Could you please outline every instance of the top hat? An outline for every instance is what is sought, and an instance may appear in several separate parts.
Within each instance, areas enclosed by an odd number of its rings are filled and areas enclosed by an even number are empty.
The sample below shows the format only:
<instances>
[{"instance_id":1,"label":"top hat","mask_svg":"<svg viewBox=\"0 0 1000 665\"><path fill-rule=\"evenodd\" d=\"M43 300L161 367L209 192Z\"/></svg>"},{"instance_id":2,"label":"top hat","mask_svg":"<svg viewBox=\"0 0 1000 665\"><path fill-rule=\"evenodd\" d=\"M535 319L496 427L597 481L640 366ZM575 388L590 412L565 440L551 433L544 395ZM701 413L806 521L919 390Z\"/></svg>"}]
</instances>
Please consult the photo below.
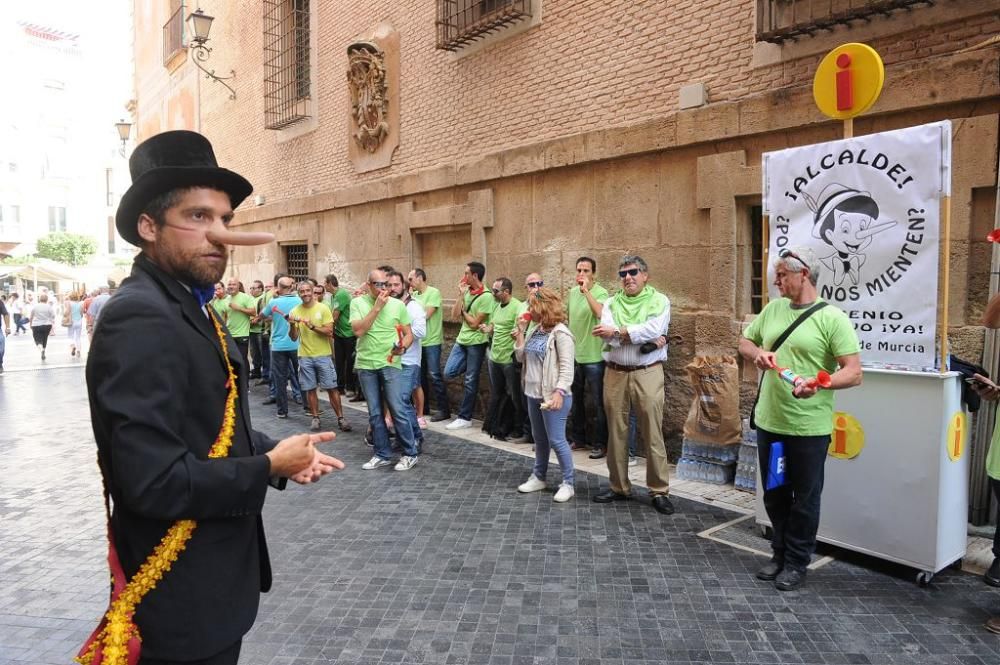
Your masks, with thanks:
<instances>
[{"instance_id":1,"label":"top hat","mask_svg":"<svg viewBox=\"0 0 1000 665\"><path fill-rule=\"evenodd\" d=\"M251 183L242 176L230 170L219 167L211 145L207 138L193 131L178 130L161 133L151 137L136 147L129 160L129 166L132 184L122 197L116 215L116 226L119 233L126 241L138 246L141 242L137 225L139 217L150 201L160 195L175 189L200 186L217 189L228 194L231 206L235 209L253 190Z\"/></svg>"}]
</instances>

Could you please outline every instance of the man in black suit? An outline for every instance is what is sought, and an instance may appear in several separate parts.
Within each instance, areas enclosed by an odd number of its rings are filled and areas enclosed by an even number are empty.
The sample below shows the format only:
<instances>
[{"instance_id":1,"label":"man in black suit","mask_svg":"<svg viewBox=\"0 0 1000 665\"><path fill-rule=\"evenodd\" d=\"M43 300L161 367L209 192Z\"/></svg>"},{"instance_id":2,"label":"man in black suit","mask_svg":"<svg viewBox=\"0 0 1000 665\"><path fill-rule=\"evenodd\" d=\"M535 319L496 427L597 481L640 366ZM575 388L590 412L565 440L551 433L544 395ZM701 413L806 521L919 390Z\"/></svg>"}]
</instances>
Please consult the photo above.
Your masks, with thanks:
<instances>
[{"instance_id":1,"label":"man in black suit","mask_svg":"<svg viewBox=\"0 0 1000 665\"><path fill-rule=\"evenodd\" d=\"M115 222L122 237L141 248L130 277L104 307L97 325L87 365L88 393L101 473L113 507L109 517L110 565L119 578L111 598L123 598L124 579L132 589L143 588L143 575L134 575L178 527L196 521L195 528L174 561L137 604L133 620L141 639L141 665L168 663L237 663L242 638L255 620L260 592L270 589L271 571L260 515L269 483L281 488L288 477L306 485L344 464L317 451L316 444L333 439L333 433L295 435L278 442L251 428L247 396L248 366L207 302L226 268L229 244L260 244L274 240L268 235L228 231L234 208L253 190L250 183L236 173L218 167L209 141L195 132L177 131L156 135L137 147L129 162L133 183L122 199ZM109 628L96 641L107 657L116 638ZM81 662L93 662L94 650L84 646ZM231 376L236 378L236 393L231 395ZM114 625L114 602L109 617ZM135 638L128 648L138 649Z\"/></svg>"}]
</instances>

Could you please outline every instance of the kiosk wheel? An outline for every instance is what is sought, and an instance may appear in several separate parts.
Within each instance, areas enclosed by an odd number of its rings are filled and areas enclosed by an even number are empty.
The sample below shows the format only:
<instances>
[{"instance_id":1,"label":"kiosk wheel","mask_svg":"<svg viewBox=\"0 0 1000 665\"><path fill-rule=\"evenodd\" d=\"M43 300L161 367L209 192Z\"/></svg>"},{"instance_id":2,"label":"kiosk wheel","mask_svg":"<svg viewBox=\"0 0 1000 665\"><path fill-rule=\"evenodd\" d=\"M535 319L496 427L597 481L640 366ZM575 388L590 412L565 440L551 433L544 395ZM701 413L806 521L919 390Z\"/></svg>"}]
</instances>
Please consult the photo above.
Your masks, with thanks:
<instances>
[{"instance_id":1,"label":"kiosk wheel","mask_svg":"<svg viewBox=\"0 0 1000 665\"><path fill-rule=\"evenodd\" d=\"M916 582L919 588L924 588L929 586L934 576L934 572L924 571L919 571L916 576Z\"/></svg>"}]
</instances>

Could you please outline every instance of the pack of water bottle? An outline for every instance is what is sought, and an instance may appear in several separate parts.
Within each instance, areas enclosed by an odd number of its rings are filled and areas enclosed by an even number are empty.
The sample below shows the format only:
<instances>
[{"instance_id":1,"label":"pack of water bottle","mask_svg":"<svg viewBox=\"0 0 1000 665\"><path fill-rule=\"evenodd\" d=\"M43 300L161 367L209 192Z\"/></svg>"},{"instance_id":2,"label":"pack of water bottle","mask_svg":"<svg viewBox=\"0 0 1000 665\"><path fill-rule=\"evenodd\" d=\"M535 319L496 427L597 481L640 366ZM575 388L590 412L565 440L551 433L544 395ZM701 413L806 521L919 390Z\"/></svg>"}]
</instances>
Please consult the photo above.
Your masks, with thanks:
<instances>
[{"instance_id":1,"label":"pack of water bottle","mask_svg":"<svg viewBox=\"0 0 1000 665\"><path fill-rule=\"evenodd\" d=\"M744 419L742 441L739 447L739 456L736 468L734 483L735 488L749 492L756 492L758 459L757 450L757 439L756 430L750 428L748 421Z\"/></svg>"},{"instance_id":2,"label":"pack of water bottle","mask_svg":"<svg viewBox=\"0 0 1000 665\"><path fill-rule=\"evenodd\" d=\"M701 442L685 438L682 441L682 457L695 460L705 461L717 464L734 464L738 459L739 445L723 445Z\"/></svg>"},{"instance_id":3,"label":"pack of water bottle","mask_svg":"<svg viewBox=\"0 0 1000 665\"><path fill-rule=\"evenodd\" d=\"M736 462L722 464L708 461L704 459L682 456L677 462L677 478L721 485L733 482L736 468Z\"/></svg>"}]
</instances>

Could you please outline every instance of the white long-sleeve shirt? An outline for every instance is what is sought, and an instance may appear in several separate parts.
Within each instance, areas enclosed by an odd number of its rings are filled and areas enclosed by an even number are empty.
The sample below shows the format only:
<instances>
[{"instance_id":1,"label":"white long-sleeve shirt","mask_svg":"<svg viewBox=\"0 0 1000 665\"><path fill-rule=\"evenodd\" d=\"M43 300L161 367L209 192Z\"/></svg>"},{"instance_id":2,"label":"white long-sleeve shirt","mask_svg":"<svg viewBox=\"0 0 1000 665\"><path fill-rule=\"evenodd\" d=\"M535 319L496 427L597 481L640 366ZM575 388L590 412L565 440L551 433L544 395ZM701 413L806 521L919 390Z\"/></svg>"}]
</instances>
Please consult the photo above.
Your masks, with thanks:
<instances>
[{"instance_id":1,"label":"white long-sleeve shirt","mask_svg":"<svg viewBox=\"0 0 1000 665\"><path fill-rule=\"evenodd\" d=\"M639 348L644 342L656 340L659 336L667 334L670 318L670 300L664 295L667 300L666 307L660 315L651 317L642 323L625 326L628 332L631 343L625 343L621 338L605 340L610 348L602 353L604 360L623 366L643 366L665 361L667 357L667 349L666 345L646 354L641 353ZM601 319L601 325L616 326L612 313L609 299L603 308Z\"/></svg>"}]
</instances>

